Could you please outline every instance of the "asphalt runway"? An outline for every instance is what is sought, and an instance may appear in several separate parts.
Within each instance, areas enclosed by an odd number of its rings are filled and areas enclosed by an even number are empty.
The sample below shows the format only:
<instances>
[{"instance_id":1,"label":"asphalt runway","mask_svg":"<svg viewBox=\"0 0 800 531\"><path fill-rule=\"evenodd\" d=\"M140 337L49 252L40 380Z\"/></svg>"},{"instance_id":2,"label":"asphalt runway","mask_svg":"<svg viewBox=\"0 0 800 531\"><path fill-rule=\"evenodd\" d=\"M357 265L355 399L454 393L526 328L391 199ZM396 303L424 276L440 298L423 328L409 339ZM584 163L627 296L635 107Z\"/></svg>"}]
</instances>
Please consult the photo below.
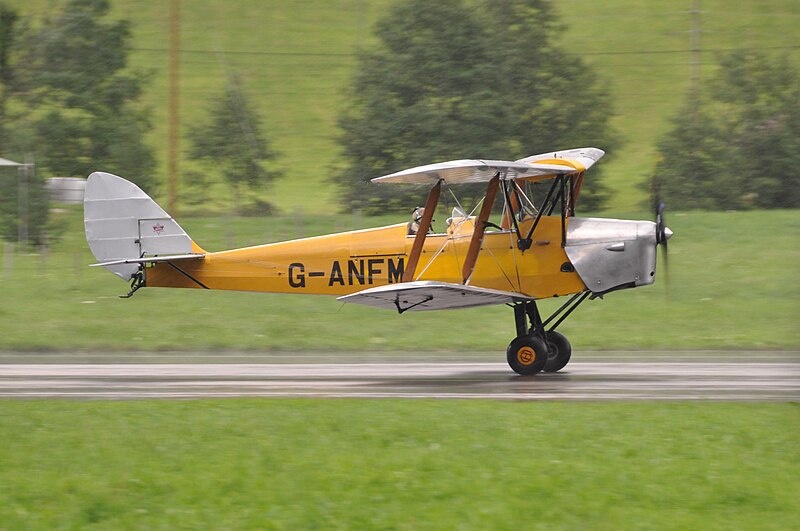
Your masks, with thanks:
<instances>
[{"instance_id":1,"label":"asphalt runway","mask_svg":"<svg viewBox=\"0 0 800 531\"><path fill-rule=\"evenodd\" d=\"M800 401L800 353L701 353L581 353L560 373L521 377L510 371L501 354L353 354L320 355L312 353L256 354L68 354L0 354L0 398L130 399L186 399L220 397L298 397L425 398L527 400L695 400Z\"/></svg>"}]
</instances>

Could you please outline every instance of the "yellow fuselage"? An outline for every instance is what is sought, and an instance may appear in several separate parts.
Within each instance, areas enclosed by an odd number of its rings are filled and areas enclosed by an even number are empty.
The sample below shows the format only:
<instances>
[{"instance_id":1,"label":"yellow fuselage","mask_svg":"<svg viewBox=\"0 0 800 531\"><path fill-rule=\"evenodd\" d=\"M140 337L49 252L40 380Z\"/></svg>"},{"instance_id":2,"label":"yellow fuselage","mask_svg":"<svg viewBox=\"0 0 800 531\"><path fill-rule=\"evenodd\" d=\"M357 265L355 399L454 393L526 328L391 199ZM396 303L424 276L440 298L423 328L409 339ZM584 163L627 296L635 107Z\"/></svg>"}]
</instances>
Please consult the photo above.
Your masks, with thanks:
<instances>
[{"instance_id":1,"label":"yellow fuselage","mask_svg":"<svg viewBox=\"0 0 800 531\"><path fill-rule=\"evenodd\" d=\"M408 232L407 223L389 226L334 234L206 254L201 260L179 262L180 271L166 263L158 263L146 269L145 281L147 287L182 287L264 292L345 295L372 287L401 282L414 239ZM523 253L517 248L516 233L509 231L486 232L469 285L522 293L537 299L576 293L587 288L571 267L561 267L569 262L561 243L561 217L546 216L541 218L533 238L533 246ZM413 280L432 280L454 283L462 283L462 268L473 231L472 218L455 220L445 234L428 234ZM526 234L533 220L520 222L521 233Z\"/></svg>"}]
</instances>

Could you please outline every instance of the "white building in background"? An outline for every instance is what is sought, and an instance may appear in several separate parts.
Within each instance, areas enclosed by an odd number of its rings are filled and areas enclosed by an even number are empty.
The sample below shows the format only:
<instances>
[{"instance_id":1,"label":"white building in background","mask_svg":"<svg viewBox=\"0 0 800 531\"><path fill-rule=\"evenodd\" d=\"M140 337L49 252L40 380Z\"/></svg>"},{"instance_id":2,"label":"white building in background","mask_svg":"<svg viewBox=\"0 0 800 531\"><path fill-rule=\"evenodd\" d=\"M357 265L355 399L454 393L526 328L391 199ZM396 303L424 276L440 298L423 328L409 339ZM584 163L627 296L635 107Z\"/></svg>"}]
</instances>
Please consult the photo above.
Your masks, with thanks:
<instances>
[{"instance_id":1,"label":"white building in background","mask_svg":"<svg viewBox=\"0 0 800 531\"><path fill-rule=\"evenodd\" d=\"M49 192L52 201L60 203L82 203L83 201L86 184L86 179L82 178L62 177L46 179L46 187Z\"/></svg>"},{"instance_id":2,"label":"white building in background","mask_svg":"<svg viewBox=\"0 0 800 531\"><path fill-rule=\"evenodd\" d=\"M0 158L0 167L20 167L24 166L24 164L9 160L8 159Z\"/></svg>"}]
</instances>

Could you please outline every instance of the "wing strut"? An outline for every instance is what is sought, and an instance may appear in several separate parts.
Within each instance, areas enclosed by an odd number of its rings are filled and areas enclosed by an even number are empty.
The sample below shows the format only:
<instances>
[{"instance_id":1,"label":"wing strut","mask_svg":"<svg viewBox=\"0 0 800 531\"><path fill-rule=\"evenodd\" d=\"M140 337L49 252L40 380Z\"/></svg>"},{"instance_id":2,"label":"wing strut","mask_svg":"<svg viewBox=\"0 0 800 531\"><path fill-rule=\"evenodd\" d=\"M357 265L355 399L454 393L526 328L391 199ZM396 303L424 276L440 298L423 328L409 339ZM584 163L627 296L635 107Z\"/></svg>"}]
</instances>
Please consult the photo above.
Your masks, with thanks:
<instances>
[{"instance_id":1,"label":"wing strut","mask_svg":"<svg viewBox=\"0 0 800 531\"><path fill-rule=\"evenodd\" d=\"M437 179L437 183L432 188L429 193L425 204L423 216L419 223L419 227L416 234L408 260L403 273L403 282L409 282L413 281L416 268L428 233L431 226L432 219L437 205L441 190L442 181Z\"/></svg>"},{"instance_id":2,"label":"wing strut","mask_svg":"<svg viewBox=\"0 0 800 531\"><path fill-rule=\"evenodd\" d=\"M527 235L524 240L518 240L518 248L524 253L525 250L529 249L532 243L532 236L540 220L544 214L545 209L551 201L553 194L558 186L562 186L561 190L563 191L563 176L559 176L558 178L554 179L548 192ZM546 214L549 216L555 207L555 199L550 206L550 211Z\"/></svg>"},{"instance_id":3,"label":"wing strut","mask_svg":"<svg viewBox=\"0 0 800 531\"><path fill-rule=\"evenodd\" d=\"M471 276L475 266L483 239L487 224L496 196L499 185L500 173L498 172L489 182L483 204L479 215L475 222L474 229L462 269L462 281L465 285Z\"/></svg>"},{"instance_id":4,"label":"wing strut","mask_svg":"<svg viewBox=\"0 0 800 531\"><path fill-rule=\"evenodd\" d=\"M514 186L513 193L512 193L507 190L507 186L504 182L504 196L507 195L509 200L505 206L502 219L501 226L501 230L508 230L510 229L515 218L514 217L517 210L522 208L519 200L519 195L516 188L516 184L510 183Z\"/></svg>"}]
</instances>

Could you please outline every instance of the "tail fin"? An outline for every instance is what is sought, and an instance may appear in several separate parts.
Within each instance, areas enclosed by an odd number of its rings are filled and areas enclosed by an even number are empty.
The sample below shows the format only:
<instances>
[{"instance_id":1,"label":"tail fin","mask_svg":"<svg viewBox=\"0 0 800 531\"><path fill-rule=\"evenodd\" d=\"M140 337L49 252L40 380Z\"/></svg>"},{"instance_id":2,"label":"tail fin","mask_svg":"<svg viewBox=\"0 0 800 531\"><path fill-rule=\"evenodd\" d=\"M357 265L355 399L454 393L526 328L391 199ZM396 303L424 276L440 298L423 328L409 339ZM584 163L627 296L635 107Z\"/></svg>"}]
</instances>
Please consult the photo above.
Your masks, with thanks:
<instances>
[{"instance_id":1,"label":"tail fin","mask_svg":"<svg viewBox=\"0 0 800 531\"><path fill-rule=\"evenodd\" d=\"M132 279L142 265L138 263L125 263L126 260L152 256L196 254L205 252L195 244L179 224L135 184L115 175L96 171L88 177L84 198L84 222L87 241L92 252L100 264L124 280ZM111 265L104 262L116 262Z\"/></svg>"}]
</instances>

